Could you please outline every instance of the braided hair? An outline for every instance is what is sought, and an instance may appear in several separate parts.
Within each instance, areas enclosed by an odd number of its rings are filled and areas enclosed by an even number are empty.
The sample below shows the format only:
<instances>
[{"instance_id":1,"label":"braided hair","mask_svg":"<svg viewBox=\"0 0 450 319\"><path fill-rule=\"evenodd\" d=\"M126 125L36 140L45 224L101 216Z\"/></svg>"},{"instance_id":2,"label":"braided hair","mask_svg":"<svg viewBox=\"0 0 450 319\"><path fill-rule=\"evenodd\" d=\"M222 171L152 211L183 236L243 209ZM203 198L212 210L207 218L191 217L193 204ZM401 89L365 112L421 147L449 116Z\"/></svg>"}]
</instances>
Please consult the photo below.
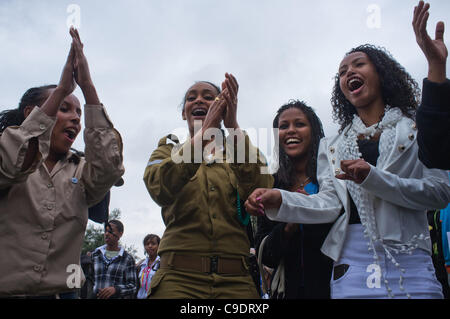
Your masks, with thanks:
<instances>
[{"instance_id":1,"label":"braided hair","mask_svg":"<svg viewBox=\"0 0 450 319\"><path fill-rule=\"evenodd\" d=\"M362 52L366 54L375 67L380 79L381 92L385 105L399 108L405 116L413 118L420 102L420 90L418 84L411 76L392 56L385 48L373 46L369 44L365 44L352 49L345 56L357 52ZM335 82L332 94L331 102L333 109L333 120L340 125L339 133L342 133L343 129L352 122L354 114L357 114L356 109L345 97L340 87L340 81L339 72L335 76Z\"/></svg>"},{"instance_id":2,"label":"braided hair","mask_svg":"<svg viewBox=\"0 0 450 319\"><path fill-rule=\"evenodd\" d=\"M311 144L310 144L307 156L308 160L306 167L306 175L310 177L312 182L317 184L317 158L320 141L324 136L322 124L320 120L312 108L306 105L303 101L295 100L291 100L287 103L279 108L273 121L273 129L279 129L279 118L283 112L291 108L298 108L307 118L311 127ZM296 182L293 163L282 147L279 147L279 141L278 136L275 136L275 142L276 146L279 150L278 169L274 175L276 187L282 189L288 189L295 185Z\"/></svg>"},{"instance_id":3,"label":"braided hair","mask_svg":"<svg viewBox=\"0 0 450 319\"><path fill-rule=\"evenodd\" d=\"M25 120L24 111L27 106L36 106L40 107L44 103L48 96L48 90L53 89L57 87L56 85L45 85L47 86L34 87L27 90L20 100L18 108L4 111L0 112L0 133L2 133L7 127L12 126L20 126L23 122Z\"/></svg>"}]
</instances>

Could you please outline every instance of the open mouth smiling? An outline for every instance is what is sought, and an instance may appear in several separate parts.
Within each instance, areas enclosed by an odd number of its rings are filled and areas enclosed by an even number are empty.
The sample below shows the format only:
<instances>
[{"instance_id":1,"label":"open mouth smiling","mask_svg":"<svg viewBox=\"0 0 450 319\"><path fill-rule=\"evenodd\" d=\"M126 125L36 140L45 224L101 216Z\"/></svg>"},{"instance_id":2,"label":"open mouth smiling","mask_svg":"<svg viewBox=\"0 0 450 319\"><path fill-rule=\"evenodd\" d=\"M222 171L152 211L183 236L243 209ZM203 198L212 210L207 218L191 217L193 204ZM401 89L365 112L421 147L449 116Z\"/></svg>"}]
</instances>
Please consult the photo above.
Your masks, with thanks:
<instances>
[{"instance_id":1,"label":"open mouth smiling","mask_svg":"<svg viewBox=\"0 0 450 319\"><path fill-rule=\"evenodd\" d=\"M64 130L64 134L70 141L74 141L76 137L78 134L78 130L74 128L67 128L65 129Z\"/></svg>"},{"instance_id":2,"label":"open mouth smiling","mask_svg":"<svg viewBox=\"0 0 450 319\"><path fill-rule=\"evenodd\" d=\"M350 93L355 94L359 93L364 84L364 82L361 78L357 77L351 77L347 82L347 88L349 89Z\"/></svg>"},{"instance_id":3,"label":"open mouth smiling","mask_svg":"<svg viewBox=\"0 0 450 319\"><path fill-rule=\"evenodd\" d=\"M285 145L291 146L289 145L297 145L301 143L302 141L302 139L292 137L285 139Z\"/></svg>"},{"instance_id":4,"label":"open mouth smiling","mask_svg":"<svg viewBox=\"0 0 450 319\"><path fill-rule=\"evenodd\" d=\"M196 108L190 113L195 117L203 117L207 115L208 110L204 108Z\"/></svg>"}]
</instances>

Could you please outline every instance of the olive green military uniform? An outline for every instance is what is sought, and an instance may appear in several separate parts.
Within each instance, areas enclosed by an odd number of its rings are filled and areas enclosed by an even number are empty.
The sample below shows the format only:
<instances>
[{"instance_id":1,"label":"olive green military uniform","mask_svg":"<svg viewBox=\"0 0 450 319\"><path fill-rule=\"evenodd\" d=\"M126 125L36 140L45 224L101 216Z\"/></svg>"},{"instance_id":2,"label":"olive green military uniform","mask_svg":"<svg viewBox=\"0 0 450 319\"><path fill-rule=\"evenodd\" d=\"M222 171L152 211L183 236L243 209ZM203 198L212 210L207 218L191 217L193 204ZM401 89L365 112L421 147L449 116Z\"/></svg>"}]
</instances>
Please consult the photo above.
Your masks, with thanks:
<instances>
[{"instance_id":1,"label":"olive green military uniform","mask_svg":"<svg viewBox=\"0 0 450 319\"><path fill-rule=\"evenodd\" d=\"M231 139L225 140L224 152L216 153L215 160L199 163L194 162L194 150L189 141L182 145L173 143L169 136L160 140L158 147L152 154L144 175L144 181L153 200L162 207L162 215L166 228L157 252L161 257L161 267L152 279L150 298L259 298L254 284L248 270L248 258L250 245L246 230L238 215L237 202L238 192L242 203L256 187L272 187L274 178L269 174L261 174L259 169L267 164L245 134L245 149L250 151L245 152L245 163L230 163L231 158L240 159L236 151L240 148L230 144ZM171 154L182 156L189 152L186 161L179 163ZM211 263L216 255L219 260L217 268ZM249 163L250 154L256 154L254 163Z\"/></svg>"}]
</instances>

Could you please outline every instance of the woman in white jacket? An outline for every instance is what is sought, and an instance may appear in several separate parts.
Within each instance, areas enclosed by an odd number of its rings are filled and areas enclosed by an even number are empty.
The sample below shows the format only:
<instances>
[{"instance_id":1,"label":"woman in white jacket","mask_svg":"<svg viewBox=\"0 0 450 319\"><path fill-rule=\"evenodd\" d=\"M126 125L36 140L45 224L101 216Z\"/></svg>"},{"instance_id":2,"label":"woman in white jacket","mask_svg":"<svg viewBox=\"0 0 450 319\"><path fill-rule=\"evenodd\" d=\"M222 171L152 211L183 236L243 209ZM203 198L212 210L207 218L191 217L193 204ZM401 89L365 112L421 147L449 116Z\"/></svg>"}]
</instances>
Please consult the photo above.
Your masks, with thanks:
<instances>
[{"instance_id":1,"label":"woman in white jacket","mask_svg":"<svg viewBox=\"0 0 450 319\"><path fill-rule=\"evenodd\" d=\"M418 85L404 69L384 50L367 44L351 50L342 60L336 78L332 101L334 117L341 126L338 136L322 139L319 151L317 169L320 188L318 194L309 196L276 189L256 189L245 203L247 211L258 216L260 207L270 219L298 223L334 223L322 247L322 252L334 260L334 266L331 282L331 298L442 298L442 288L436 278L431 257L431 245L426 214L427 209L444 208L450 200L450 186L446 171L426 168L418 159L417 132L413 118L418 105L419 95Z\"/></svg>"}]
</instances>

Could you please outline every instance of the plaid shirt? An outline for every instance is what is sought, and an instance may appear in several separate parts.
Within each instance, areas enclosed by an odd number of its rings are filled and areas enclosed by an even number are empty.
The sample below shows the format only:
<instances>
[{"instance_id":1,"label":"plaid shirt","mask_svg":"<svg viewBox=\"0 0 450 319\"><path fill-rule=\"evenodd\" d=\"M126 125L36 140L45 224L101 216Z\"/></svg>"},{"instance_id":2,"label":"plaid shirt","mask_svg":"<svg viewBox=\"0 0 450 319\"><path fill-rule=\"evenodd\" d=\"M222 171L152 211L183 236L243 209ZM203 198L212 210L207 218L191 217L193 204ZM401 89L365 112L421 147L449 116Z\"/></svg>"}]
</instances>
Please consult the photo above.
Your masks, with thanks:
<instances>
[{"instance_id":1,"label":"plaid shirt","mask_svg":"<svg viewBox=\"0 0 450 319\"><path fill-rule=\"evenodd\" d=\"M92 256L94 268L95 280L93 291L96 296L99 290L108 287L115 287L116 293L113 298L133 297L136 292L137 277L136 276L135 262L132 256L127 253L122 247L117 257L109 259L105 256L106 249L106 245L96 248Z\"/></svg>"}]
</instances>

